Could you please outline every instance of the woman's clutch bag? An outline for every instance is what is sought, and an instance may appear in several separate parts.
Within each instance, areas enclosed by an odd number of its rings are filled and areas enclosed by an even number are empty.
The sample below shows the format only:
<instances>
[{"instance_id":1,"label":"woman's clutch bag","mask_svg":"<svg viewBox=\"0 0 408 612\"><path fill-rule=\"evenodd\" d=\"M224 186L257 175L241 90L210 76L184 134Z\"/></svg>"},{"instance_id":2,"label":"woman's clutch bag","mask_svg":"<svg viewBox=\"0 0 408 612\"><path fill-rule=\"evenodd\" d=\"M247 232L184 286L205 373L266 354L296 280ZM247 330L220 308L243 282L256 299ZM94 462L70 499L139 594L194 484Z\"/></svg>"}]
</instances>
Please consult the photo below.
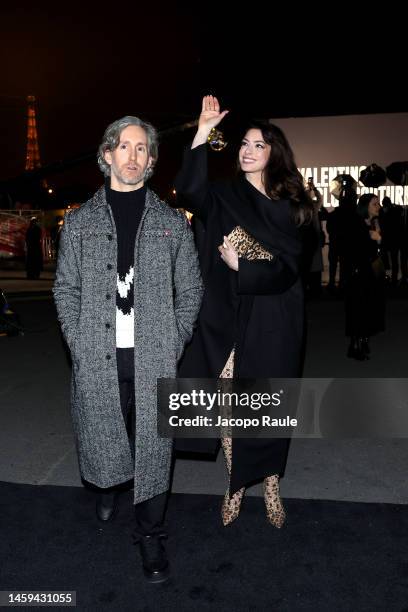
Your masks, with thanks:
<instances>
[{"instance_id":1,"label":"woman's clutch bag","mask_svg":"<svg viewBox=\"0 0 408 612\"><path fill-rule=\"evenodd\" d=\"M258 243L254 237L249 234L246 230L239 226L236 226L230 233L228 236L228 240L232 243L239 256L249 260L263 259L269 261L273 259L273 255Z\"/></svg>"}]
</instances>

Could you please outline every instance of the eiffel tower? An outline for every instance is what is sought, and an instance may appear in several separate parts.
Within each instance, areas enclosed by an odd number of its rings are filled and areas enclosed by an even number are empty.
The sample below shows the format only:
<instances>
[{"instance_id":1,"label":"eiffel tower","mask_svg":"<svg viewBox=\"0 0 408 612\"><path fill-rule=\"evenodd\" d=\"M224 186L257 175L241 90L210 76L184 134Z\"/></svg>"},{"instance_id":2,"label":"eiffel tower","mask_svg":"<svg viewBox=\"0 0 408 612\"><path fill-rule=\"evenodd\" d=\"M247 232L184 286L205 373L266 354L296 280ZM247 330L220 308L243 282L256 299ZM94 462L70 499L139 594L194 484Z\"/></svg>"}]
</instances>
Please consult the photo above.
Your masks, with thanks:
<instances>
[{"instance_id":1,"label":"eiffel tower","mask_svg":"<svg viewBox=\"0 0 408 612\"><path fill-rule=\"evenodd\" d=\"M27 171L34 170L41 167L38 139L35 106L35 96L28 96L27 99L28 106L27 113L27 144L25 170Z\"/></svg>"}]
</instances>

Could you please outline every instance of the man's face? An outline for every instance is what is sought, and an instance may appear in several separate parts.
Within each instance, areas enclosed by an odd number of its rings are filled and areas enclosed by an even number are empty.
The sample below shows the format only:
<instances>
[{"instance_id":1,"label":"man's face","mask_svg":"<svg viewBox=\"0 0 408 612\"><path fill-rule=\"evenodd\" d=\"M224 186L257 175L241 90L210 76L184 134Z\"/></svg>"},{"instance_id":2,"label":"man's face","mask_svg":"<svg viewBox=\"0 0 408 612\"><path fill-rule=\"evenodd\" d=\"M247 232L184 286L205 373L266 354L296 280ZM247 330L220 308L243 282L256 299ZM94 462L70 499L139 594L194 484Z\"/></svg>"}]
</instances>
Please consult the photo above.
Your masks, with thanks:
<instances>
[{"instance_id":1,"label":"man's face","mask_svg":"<svg viewBox=\"0 0 408 612\"><path fill-rule=\"evenodd\" d=\"M151 165L153 161L148 152L147 134L143 128L131 125L122 130L118 146L112 151L107 150L105 153L105 160L111 167L111 188L118 191L132 191L142 187L145 179L146 171Z\"/></svg>"}]
</instances>

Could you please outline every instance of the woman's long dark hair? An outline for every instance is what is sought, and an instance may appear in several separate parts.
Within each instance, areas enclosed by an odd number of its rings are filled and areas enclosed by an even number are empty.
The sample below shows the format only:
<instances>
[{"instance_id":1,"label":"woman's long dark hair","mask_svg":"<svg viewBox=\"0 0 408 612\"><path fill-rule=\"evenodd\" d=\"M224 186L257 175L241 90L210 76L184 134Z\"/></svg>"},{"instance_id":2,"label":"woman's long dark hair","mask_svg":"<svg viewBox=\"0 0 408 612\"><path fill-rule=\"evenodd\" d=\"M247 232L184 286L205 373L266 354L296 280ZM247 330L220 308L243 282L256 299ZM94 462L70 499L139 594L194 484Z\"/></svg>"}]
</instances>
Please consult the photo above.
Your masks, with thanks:
<instances>
[{"instance_id":1,"label":"woman's long dark hair","mask_svg":"<svg viewBox=\"0 0 408 612\"><path fill-rule=\"evenodd\" d=\"M356 210L358 215L366 220L369 216L368 209L370 203L373 199L377 197L375 193L368 193L361 195L358 201L357 208Z\"/></svg>"},{"instance_id":2,"label":"woman's long dark hair","mask_svg":"<svg viewBox=\"0 0 408 612\"><path fill-rule=\"evenodd\" d=\"M251 129L259 129L262 133L263 139L271 148L268 163L264 171L264 185L267 196L274 200L283 199L291 200L294 218L296 225L300 226L311 222L314 208L312 199L308 195L305 189L302 176L298 170L295 161L293 152L285 135L279 127L265 120L254 120L249 123L245 132Z\"/></svg>"}]
</instances>

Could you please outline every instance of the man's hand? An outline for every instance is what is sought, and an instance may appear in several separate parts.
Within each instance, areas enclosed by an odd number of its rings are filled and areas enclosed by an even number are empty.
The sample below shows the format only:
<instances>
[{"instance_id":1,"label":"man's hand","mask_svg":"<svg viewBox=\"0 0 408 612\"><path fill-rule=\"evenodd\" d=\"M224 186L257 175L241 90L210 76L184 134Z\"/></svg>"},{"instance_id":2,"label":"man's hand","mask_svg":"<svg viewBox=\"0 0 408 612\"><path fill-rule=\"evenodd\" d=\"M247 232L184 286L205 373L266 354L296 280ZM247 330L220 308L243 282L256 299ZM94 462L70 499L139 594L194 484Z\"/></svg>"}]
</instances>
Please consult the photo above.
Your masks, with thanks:
<instances>
[{"instance_id":1,"label":"man's hand","mask_svg":"<svg viewBox=\"0 0 408 612\"><path fill-rule=\"evenodd\" d=\"M218 249L224 262L228 265L229 268L235 271L238 271L239 265L239 260L238 255L233 246L226 236L224 236L224 240L223 244L218 247Z\"/></svg>"}]
</instances>

